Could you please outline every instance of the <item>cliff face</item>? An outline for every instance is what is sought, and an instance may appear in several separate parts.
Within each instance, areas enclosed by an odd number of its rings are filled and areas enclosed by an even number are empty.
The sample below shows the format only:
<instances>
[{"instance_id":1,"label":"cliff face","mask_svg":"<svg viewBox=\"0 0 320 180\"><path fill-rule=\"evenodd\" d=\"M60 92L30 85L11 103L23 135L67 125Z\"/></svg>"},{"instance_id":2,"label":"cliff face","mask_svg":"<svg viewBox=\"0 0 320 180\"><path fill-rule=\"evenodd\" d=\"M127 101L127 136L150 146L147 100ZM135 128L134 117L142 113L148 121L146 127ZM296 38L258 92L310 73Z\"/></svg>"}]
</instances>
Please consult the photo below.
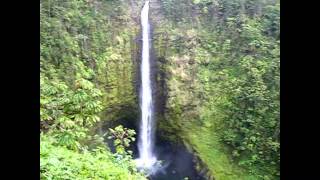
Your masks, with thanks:
<instances>
[{"instance_id":1,"label":"cliff face","mask_svg":"<svg viewBox=\"0 0 320 180\"><path fill-rule=\"evenodd\" d=\"M140 11L143 1L131 1L127 0L106 2L97 0L89 1L76 1L64 2L43 0L40 4L41 9L40 14L41 18L40 23L41 27L40 42L41 49L40 53L41 77L53 82L55 81L64 82L73 92L78 87L77 82L83 78L93 84L92 89L98 89L102 94L101 101L103 109L100 115L101 120L97 128L104 124L111 124L121 119L136 121L139 111L137 91L139 82L137 81L139 61L139 41L138 37L140 30ZM94 133L95 129L91 131Z\"/></svg>"},{"instance_id":2,"label":"cliff face","mask_svg":"<svg viewBox=\"0 0 320 180\"><path fill-rule=\"evenodd\" d=\"M278 121L279 99L278 95L279 59L279 4L273 1L261 1L253 3L252 1L213 1L207 0L191 1L152 0L151 5L151 18L153 26L153 43L157 66L157 83L159 111L157 125L159 135L173 141L183 143L198 156L201 163L200 169L208 169L207 176L219 179L258 179L262 177L268 179L278 179L279 165L279 149L275 148L279 143L278 138ZM273 145L266 145L264 141L272 141ZM262 154L262 149L268 149L266 154ZM248 123L246 119L254 119ZM256 138L261 138L259 144ZM272 105L267 103L273 101Z\"/></svg>"},{"instance_id":3,"label":"cliff face","mask_svg":"<svg viewBox=\"0 0 320 180\"><path fill-rule=\"evenodd\" d=\"M122 0L118 1L83 0L56 1L48 0L40 0L40 7L40 120L40 136L41 140L40 165L40 173L41 179L147 179L137 172L131 156L122 154L122 158L117 158L106 147L102 137L97 134L102 127L107 124L109 126L118 125L125 121L131 122L137 120L138 108L138 100L135 87L138 46L135 39L140 30L137 20L140 13L138 6L139 1Z\"/></svg>"}]
</instances>

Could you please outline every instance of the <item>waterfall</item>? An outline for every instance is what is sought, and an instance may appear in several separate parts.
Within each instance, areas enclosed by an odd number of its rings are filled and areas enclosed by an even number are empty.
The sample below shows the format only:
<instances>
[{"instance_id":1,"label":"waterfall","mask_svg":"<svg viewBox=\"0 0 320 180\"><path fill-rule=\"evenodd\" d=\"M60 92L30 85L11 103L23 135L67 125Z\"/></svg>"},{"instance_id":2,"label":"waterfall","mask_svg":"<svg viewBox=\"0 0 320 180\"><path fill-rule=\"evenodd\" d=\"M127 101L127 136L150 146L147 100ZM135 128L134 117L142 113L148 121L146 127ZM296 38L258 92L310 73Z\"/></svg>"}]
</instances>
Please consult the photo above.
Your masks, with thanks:
<instances>
[{"instance_id":1,"label":"waterfall","mask_svg":"<svg viewBox=\"0 0 320 180\"><path fill-rule=\"evenodd\" d=\"M149 13L149 1L146 1L141 12L142 37L142 51L141 74L141 80L140 99L141 117L139 138L138 143L139 157L136 161L138 167L149 170L153 167L157 160L154 154L153 149L153 140L154 140L153 136L154 132L153 123L153 107L152 92L150 76L150 59L149 55L150 45L150 37L148 13Z\"/></svg>"}]
</instances>

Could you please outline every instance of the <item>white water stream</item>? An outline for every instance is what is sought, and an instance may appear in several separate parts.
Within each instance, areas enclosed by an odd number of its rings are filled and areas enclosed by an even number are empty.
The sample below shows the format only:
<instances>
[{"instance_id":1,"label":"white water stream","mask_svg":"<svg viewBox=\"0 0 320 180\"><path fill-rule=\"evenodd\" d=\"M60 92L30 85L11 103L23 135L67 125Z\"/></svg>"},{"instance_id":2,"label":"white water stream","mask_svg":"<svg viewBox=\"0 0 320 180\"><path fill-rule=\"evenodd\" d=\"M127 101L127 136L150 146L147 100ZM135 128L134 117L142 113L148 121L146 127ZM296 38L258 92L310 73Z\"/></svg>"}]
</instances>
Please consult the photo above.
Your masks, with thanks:
<instances>
[{"instance_id":1,"label":"white water stream","mask_svg":"<svg viewBox=\"0 0 320 180\"><path fill-rule=\"evenodd\" d=\"M154 154L153 149L154 142L153 109L152 90L150 76L150 56L149 58L150 52L150 41L149 20L148 16L149 10L149 1L146 1L143 8L141 12L142 38L142 51L141 74L141 80L140 99L141 117L139 138L138 142L139 158L135 161L137 162L137 166L144 169L151 170L157 160Z\"/></svg>"}]
</instances>

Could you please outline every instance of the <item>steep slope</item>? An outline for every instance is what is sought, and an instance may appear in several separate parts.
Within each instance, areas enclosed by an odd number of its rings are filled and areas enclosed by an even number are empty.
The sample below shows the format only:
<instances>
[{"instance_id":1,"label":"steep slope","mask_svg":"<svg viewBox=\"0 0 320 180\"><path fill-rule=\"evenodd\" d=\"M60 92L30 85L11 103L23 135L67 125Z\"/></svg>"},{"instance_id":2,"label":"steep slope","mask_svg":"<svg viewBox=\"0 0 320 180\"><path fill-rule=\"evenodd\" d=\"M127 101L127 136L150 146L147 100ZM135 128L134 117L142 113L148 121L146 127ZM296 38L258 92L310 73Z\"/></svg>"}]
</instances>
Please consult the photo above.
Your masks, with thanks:
<instances>
[{"instance_id":1,"label":"steep slope","mask_svg":"<svg viewBox=\"0 0 320 180\"><path fill-rule=\"evenodd\" d=\"M161 77L165 80L165 85L161 86L167 97L165 102L164 113L158 122L162 136L175 141L182 141L190 147L199 157L203 164L200 170L207 167L209 171L207 177L218 179L279 179L280 148L279 143L280 134L279 127L279 75L280 69L279 42L279 2L271 1L258 1L222 0L216 1L212 0L182 1L161 0L156 2L161 3L163 18L153 17L158 20L155 30L154 42L159 64Z\"/></svg>"},{"instance_id":2,"label":"steep slope","mask_svg":"<svg viewBox=\"0 0 320 180\"><path fill-rule=\"evenodd\" d=\"M139 24L135 18L139 13L139 9L135 9L138 5L127 0L119 1L79 0L62 1L40 0L40 85L41 89L40 98L40 114L41 150L40 157L41 179L146 179L137 172L129 155L118 154L114 155L106 147L101 134L97 134L97 130L106 123L110 125L119 124L118 120L124 118L130 121L135 121L138 112L135 76L136 72L138 47L135 38L139 31Z\"/></svg>"}]
</instances>

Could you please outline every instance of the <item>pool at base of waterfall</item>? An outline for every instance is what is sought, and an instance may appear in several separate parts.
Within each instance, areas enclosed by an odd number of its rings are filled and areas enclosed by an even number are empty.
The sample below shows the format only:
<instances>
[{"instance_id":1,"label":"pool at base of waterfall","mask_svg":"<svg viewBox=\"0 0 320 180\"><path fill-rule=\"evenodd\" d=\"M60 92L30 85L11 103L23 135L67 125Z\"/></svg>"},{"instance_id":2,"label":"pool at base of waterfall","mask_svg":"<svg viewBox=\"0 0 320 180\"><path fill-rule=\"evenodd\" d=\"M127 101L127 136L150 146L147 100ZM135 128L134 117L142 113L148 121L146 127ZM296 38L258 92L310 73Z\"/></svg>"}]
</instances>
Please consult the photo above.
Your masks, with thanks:
<instances>
[{"instance_id":1,"label":"pool at base of waterfall","mask_svg":"<svg viewBox=\"0 0 320 180\"><path fill-rule=\"evenodd\" d=\"M169 141L159 139L158 136L155 146L155 151L157 162L153 164L152 168L146 169L139 169L144 172L148 175L148 179L153 180L205 180L205 178L198 173L195 168L196 164L194 161L194 157L192 153L188 152L186 148L182 145L178 145ZM135 158L137 158L138 158L137 146L133 149ZM139 161L138 159L135 161Z\"/></svg>"},{"instance_id":2,"label":"pool at base of waterfall","mask_svg":"<svg viewBox=\"0 0 320 180\"><path fill-rule=\"evenodd\" d=\"M173 144L168 142L163 141L156 145L156 150L157 158L162 161L161 162L161 167L158 167L156 172L149 176L150 180L203 180L206 179L199 175L195 168L196 163L195 165L193 154L189 153L185 148L185 147Z\"/></svg>"}]
</instances>

